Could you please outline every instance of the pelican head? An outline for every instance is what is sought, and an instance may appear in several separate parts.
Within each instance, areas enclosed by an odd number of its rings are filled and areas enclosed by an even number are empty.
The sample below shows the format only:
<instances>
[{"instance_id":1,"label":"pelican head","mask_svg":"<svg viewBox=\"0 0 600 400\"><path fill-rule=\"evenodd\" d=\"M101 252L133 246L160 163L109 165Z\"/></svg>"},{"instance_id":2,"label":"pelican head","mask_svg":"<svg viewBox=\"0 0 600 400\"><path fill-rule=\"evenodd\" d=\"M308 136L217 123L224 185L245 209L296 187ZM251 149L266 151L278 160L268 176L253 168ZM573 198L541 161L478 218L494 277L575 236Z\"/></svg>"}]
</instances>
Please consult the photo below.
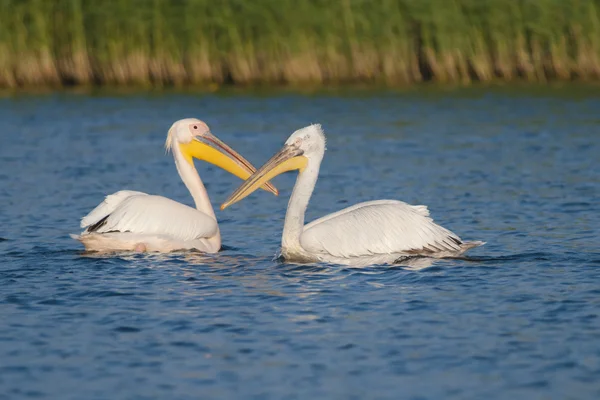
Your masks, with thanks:
<instances>
[{"instance_id":1,"label":"pelican head","mask_svg":"<svg viewBox=\"0 0 600 400\"><path fill-rule=\"evenodd\" d=\"M221 211L246 197L253 192L259 187L272 179L276 176L288 171L297 170L301 173L310 165L311 160L321 160L324 154L326 147L326 139L320 124L314 124L298 130L293 133L284 144L283 148L270 159L239 187L221 206Z\"/></svg>"},{"instance_id":2,"label":"pelican head","mask_svg":"<svg viewBox=\"0 0 600 400\"><path fill-rule=\"evenodd\" d=\"M199 159L215 165L244 180L250 176L257 170L249 162L238 153L211 133L210 129L207 124L200 120L195 118L186 118L175 122L169 130L165 145L167 151L173 151L176 161L179 154L193 167L193 158ZM261 187L278 196L278 191L270 182L267 182Z\"/></svg>"},{"instance_id":3,"label":"pelican head","mask_svg":"<svg viewBox=\"0 0 600 400\"><path fill-rule=\"evenodd\" d=\"M317 156L322 157L326 147L326 141L324 133L320 124L314 124L295 131L286 141L284 147L294 148L301 152L304 157L311 159Z\"/></svg>"}]
</instances>

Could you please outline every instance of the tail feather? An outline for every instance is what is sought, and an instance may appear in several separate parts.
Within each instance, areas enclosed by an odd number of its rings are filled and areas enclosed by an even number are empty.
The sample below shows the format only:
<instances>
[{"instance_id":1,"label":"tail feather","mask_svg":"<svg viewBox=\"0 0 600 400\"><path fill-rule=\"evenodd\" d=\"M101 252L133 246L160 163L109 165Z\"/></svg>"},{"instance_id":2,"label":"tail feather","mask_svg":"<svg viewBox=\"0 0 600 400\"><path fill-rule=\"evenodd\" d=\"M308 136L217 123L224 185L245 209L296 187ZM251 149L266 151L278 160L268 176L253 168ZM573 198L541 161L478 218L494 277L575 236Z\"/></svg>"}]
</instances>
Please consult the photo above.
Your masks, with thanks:
<instances>
[{"instance_id":1,"label":"tail feather","mask_svg":"<svg viewBox=\"0 0 600 400\"><path fill-rule=\"evenodd\" d=\"M472 248L478 247L486 244L486 242L480 241L470 241L468 242L464 242L460 245L461 251L462 252L464 252Z\"/></svg>"}]
</instances>

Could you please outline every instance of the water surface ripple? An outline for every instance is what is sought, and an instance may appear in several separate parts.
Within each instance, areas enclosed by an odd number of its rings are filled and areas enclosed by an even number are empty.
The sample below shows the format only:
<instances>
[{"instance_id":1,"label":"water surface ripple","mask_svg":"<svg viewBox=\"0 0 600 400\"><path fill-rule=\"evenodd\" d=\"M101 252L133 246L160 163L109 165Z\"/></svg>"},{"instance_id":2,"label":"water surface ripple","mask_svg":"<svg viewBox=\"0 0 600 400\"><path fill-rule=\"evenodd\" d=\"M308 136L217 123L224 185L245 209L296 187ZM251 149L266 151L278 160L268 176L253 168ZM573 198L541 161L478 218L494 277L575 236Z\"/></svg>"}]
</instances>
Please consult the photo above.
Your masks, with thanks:
<instances>
[{"instance_id":1,"label":"water surface ripple","mask_svg":"<svg viewBox=\"0 0 600 400\"><path fill-rule=\"evenodd\" d=\"M503 92L405 94L239 95L144 94L123 96L62 94L0 98L0 399L148 399L152 398L349 399L600 399L600 164L600 97L561 93L532 94ZM78 232L79 218L100 202L105 194L126 188L164 195L187 204L193 204L162 144L171 122L189 115L205 119L215 134L258 166L271 157L293 130L313 122L322 123L328 136L328 149L307 217L308 221L359 201L387 198L428 205L434 218L467 240L485 240L488 244L471 252L468 258L390 267L351 268L328 265L285 265L276 260L285 209L296 175L287 173L274 181L282 193L278 198L260 191L218 215L226 248L217 255L182 253L166 255L123 254L115 257L87 256L67 234ZM238 179L204 163L197 165L216 207L240 184Z\"/></svg>"}]
</instances>

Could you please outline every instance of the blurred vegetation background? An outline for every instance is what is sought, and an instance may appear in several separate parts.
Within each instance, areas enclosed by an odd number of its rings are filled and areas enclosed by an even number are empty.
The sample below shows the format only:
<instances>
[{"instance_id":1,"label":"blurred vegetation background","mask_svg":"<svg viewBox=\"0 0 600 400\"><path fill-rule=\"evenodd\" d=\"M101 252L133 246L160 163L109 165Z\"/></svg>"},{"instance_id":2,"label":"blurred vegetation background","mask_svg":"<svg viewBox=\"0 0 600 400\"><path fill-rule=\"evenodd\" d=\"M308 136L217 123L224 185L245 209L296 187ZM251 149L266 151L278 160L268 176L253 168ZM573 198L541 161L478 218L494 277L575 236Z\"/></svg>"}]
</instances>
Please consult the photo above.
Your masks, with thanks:
<instances>
[{"instance_id":1,"label":"blurred vegetation background","mask_svg":"<svg viewBox=\"0 0 600 400\"><path fill-rule=\"evenodd\" d=\"M449 82L465 84L475 81L502 81L597 80L600 76L600 0L0 0L0 87L8 88L34 86L101 85L307 84L370 82L398 86L424 81Z\"/></svg>"}]
</instances>

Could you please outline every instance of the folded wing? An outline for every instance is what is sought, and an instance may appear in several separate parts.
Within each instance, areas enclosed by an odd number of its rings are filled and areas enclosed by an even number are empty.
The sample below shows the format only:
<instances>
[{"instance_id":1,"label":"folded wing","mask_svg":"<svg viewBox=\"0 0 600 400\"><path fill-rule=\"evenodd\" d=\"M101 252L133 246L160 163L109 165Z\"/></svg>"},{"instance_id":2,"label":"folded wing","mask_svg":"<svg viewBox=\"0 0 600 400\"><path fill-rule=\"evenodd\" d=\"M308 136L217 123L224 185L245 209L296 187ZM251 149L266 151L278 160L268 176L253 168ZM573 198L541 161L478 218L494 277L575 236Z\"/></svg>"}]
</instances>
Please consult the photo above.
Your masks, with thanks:
<instances>
[{"instance_id":1,"label":"folded wing","mask_svg":"<svg viewBox=\"0 0 600 400\"><path fill-rule=\"evenodd\" d=\"M212 237L217 233L218 226L215 219L193 208L161 196L148 195L140 192L121 191L107 197L102 203L82 220L81 225L85 230L82 234L118 232L129 232L141 234L160 235L170 236L176 239L184 241Z\"/></svg>"},{"instance_id":2,"label":"folded wing","mask_svg":"<svg viewBox=\"0 0 600 400\"><path fill-rule=\"evenodd\" d=\"M302 247L310 252L328 254L333 256L346 258L382 254L429 254L460 251L462 242L458 236L450 231L434 223L426 206L414 206L395 200L379 200L358 204L314 221L306 225L300 240Z\"/></svg>"}]
</instances>

